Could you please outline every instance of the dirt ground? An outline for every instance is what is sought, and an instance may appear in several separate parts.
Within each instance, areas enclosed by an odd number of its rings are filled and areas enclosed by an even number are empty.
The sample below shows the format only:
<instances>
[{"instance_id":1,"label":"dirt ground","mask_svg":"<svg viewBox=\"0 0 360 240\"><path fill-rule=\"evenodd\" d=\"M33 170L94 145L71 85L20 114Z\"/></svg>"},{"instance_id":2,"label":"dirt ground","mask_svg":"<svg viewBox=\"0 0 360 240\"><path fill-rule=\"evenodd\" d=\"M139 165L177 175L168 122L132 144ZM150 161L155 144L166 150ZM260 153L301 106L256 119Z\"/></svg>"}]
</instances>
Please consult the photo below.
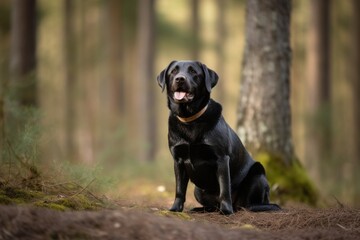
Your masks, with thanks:
<instances>
[{"instance_id":1,"label":"dirt ground","mask_svg":"<svg viewBox=\"0 0 360 240\"><path fill-rule=\"evenodd\" d=\"M360 239L360 210L345 208L328 209L290 208L278 212L266 213L253 213L246 211L240 211L230 216L223 216L218 213L191 213L187 211L179 214L173 213L157 208L132 209L127 207L121 207L115 210L85 211L68 211L64 212L30 206L0 206L0 239L208 239L290 239L347 239Z\"/></svg>"}]
</instances>

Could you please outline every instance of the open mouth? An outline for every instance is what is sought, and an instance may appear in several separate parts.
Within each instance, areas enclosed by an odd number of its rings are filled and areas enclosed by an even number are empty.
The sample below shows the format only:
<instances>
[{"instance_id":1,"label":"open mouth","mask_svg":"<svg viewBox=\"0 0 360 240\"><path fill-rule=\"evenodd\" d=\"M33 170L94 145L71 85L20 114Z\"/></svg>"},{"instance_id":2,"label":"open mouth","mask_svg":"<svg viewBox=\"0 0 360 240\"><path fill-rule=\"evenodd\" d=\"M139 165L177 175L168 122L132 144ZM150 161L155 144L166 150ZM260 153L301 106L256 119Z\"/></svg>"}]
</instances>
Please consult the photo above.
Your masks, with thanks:
<instances>
[{"instance_id":1,"label":"open mouth","mask_svg":"<svg viewBox=\"0 0 360 240\"><path fill-rule=\"evenodd\" d=\"M179 91L175 91L173 96L174 100L175 100L179 102L185 102L190 101L194 98L194 94L186 92Z\"/></svg>"}]
</instances>

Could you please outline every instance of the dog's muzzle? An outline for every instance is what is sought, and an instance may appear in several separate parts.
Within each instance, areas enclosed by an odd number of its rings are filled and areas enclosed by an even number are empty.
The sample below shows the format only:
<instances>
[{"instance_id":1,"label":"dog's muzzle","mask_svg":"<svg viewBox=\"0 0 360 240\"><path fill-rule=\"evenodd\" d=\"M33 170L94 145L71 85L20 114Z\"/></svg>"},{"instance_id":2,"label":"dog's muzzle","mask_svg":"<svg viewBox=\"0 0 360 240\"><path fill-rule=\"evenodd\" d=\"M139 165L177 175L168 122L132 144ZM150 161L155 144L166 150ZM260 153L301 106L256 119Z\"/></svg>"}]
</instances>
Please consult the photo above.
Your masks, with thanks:
<instances>
[{"instance_id":1,"label":"dog's muzzle","mask_svg":"<svg viewBox=\"0 0 360 240\"><path fill-rule=\"evenodd\" d=\"M174 77L173 85L172 83L173 99L177 102L188 102L193 100L194 96L194 95L190 90L190 84L188 79L183 75L179 74Z\"/></svg>"}]
</instances>

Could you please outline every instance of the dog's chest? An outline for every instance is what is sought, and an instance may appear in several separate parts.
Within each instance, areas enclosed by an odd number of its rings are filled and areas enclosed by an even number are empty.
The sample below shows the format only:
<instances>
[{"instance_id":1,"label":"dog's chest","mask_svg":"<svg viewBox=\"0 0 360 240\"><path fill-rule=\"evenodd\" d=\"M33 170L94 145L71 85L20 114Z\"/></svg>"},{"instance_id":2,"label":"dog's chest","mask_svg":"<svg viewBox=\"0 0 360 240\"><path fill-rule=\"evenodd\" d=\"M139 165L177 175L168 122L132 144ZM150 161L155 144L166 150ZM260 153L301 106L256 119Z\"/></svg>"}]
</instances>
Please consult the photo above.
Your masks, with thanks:
<instances>
[{"instance_id":1,"label":"dog's chest","mask_svg":"<svg viewBox=\"0 0 360 240\"><path fill-rule=\"evenodd\" d=\"M175 161L182 161L191 180L193 182L200 187L206 188L208 184L213 185L215 180L217 165L217 157L212 147L208 145L199 143L200 144L181 144L176 146L172 148L172 152L174 156Z\"/></svg>"},{"instance_id":2,"label":"dog's chest","mask_svg":"<svg viewBox=\"0 0 360 240\"><path fill-rule=\"evenodd\" d=\"M209 177L209 175L215 174L217 166L217 157L212 147L208 145L204 144L183 144L177 146L173 148L173 153L175 161L182 161L184 164L187 172L191 180L196 182L205 177L205 176Z\"/></svg>"},{"instance_id":3,"label":"dog's chest","mask_svg":"<svg viewBox=\"0 0 360 240\"><path fill-rule=\"evenodd\" d=\"M217 157L214 151L212 146L203 143L191 144L185 143L183 144L177 145L172 148L172 152L174 156L175 159L184 160L188 160L192 163L191 164L195 166L212 162L216 162Z\"/></svg>"}]
</instances>

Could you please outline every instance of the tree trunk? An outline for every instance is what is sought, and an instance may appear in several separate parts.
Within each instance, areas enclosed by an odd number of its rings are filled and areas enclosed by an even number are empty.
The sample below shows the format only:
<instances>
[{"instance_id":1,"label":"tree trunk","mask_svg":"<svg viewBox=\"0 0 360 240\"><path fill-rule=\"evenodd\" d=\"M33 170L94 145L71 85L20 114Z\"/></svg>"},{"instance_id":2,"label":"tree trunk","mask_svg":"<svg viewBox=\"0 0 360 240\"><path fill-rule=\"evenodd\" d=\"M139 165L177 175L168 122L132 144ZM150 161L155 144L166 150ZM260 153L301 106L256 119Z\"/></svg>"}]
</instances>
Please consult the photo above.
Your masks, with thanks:
<instances>
[{"instance_id":1,"label":"tree trunk","mask_svg":"<svg viewBox=\"0 0 360 240\"><path fill-rule=\"evenodd\" d=\"M360 122L360 88L360 47L359 45L360 41L360 2L357 0L353 0L354 27L353 42L354 51L353 70L353 90L354 124L354 148L355 152L354 154L355 160L353 168L353 177L354 177L353 181L355 185L355 190L354 203L359 206L360 198L360 176L359 172L360 166L360 128L359 124Z\"/></svg>"},{"instance_id":2,"label":"tree trunk","mask_svg":"<svg viewBox=\"0 0 360 240\"><path fill-rule=\"evenodd\" d=\"M220 78L224 79L225 67L225 54L224 47L226 43L226 26L225 19L226 15L225 13L225 9L228 5L228 1L226 0L216 0L217 12L218 15L216 28L217 30L216 48L217 70L218 75L219 74ZM224 102L225 98L225 89L224 82L220 81L218 84L217 90L219 94L219 98L218 98L220 102Z\"/></svg>"},{"instance_id":3,"label":"tree trunk","mask_svg":"<svg viewBox=\"0 0 360 240\"><path fill-rule=\"evenodd\" d=\"M290 129L291 123L290 115L289 94L290 48L289 38L290 8L290 1L284 0L279 3L273 0L264 2L256 0L247 0L246 17L246 43L243 62L242 78L238 116L238 131L247 147L251 152L268 151L280 156L288 166L293 160L294 154L291 139L291 133Z\"/></svg>"},{"instance_id":4,"label":"tree trunk","mask_svg":"<svg viewBox=\"0 0 360 240\"><path fill-rule=\"evenodd\" d=\"M289 101L290 85L290 65L291 61L290 36L290 22L291 0L248 0L246 8L246 21L245 44L238 114L238 133L247 148L257 161L261 161L267 170L267 175L275 193L279 199L285 201L289 198L314 204L316 200L315 191L295 156L292 142L291 129L291 114Z\"/></svg>"},{"instance_id":5,"label":"tree trunk","mask_svg":"<svg viewBox=\"0 0 360 240\"><path fill-rule=\"evenodd\" d=\"M3 70L2 63L0 63L0 105L0 164L2 161L2 157L5 144L5 111L4 106L5 108L4 101L5 97L4 95L5 81L4 83Z\"/></svg>"},{"instance_id":6,"label":"tree trunk","mask_svg":"<svg viewBox=\"0 0 360 240\"><path fill-rule=\"evenodd\" d=\"M76 40L75 33L74 4L74 0L64 0L64 34L65 72L65 106L66 110L65 117L66 149L66 157L71 161L75 161L76 157L76 143L75 139L76 119L76 88L77 84L76 67Z\"/></svg>"},{"instance_id":7,"label":"tree trunk","mask_svg":"<svg viewBox=\"0 0 360 240\"><path fill-rule=\"evenodd\" d=\"M191 24L192 36L191 49L192 59L195 60L199 60L200 46L200 26L199 7L199 0L191 0Z\"/></svg>"},{"instance_id":8,"label":"tree trunk","mask_svg":"<svg viewBox=\"0 0 360 240\"><path fill-rule=\"evenodd\" d=\"M329 108L330 98L330 9L330 0L312 0L310 6L310 21L308 38L307 65L307 71L308 75L306 79L307 91L307 99L306 103L307 115L305 151L305 161L312 177L316 179L316 182L320 182L321 177L324 173L321 162L328 160L330 156L329 151L331 143L330 129L331 123Z\"/></svg>"},{"instance_id":9,"label":"tree trunk","mask_svg":"<svg viewBox=\"0 0 360 240\"><path fill-rule=\"evenodd\" d=\"M15 96L15 98L21 105L28 106L37 106L37 89L35 76L36 60L36 0L12 0L11 33L11 58L10 62L11 84L11 90Z\"/></svg>"},{"instance_id":10,"label":"tree trunk","mask_svg":"<svg viewBox=\"0 0 360 240\"><path fill-rule=\"evenodd\" d=\"M157 147L156 126L156 122L155 97L155 93L151 79L154 79L154 49L155 8L154 8L155 0L140 0L138 7L138 36L137 34L138 42L138 77L135 90L137 91L135 95L137 104L136 110L137 130L138 143L143 143L146 151L138 151L138 158L141 160L153 160L155 156L155 152Z\"/></svg>"},{"instance_id":11,"label":"tree trunk","mask_svg":"<svg viewBox=\"0 0 360 240\"><path fill-rule=\"evenodd\" d=\"M8 45L9 47L8 39L9 29L1 28L0 29L0 52L1 56L3 56L0 60L0 163L2 163L2 155L4 150L5 142L5 97L6 89L5 91L6 86L8 71L8 64L7 60L8 60L6 56L8 56ZM0 3L0 7L6 9L6 10L10 10L10 3L6 2L2 2L4 3ZM4 19L8 19L10 16L5 16Z\"/></svg>"},{"instance_id":12,"label":"tree trunk","mask_svg":"<svg viewBox=\"0 0 360 240\"><path fill-rule=\"evenodd\" d=\"M2 56L0 60L0 163L2 163L2 155L4 150L5 144L5 100L6 88L8 76L8 69L9 41L10 25L4 23L5 22L10 23L10 14L11 2L7 1L0 2L0 6L3 10L2 14L3 14L3 24L0 27L0 55Z\"/></svg>"},{"instance_id":13,"label":"tree trunk","mask_svg":"<svg viewBox=\"0 0 360 240\"><path fill-rule=\"evenodd\" d=\"M109 0L105 3L106 5L106 14L107 12L106 21L107 26L106 29L106 42L108 45L106 49L106 58L108 62L107 72L109 73L110 82L109 86L110 100L109 102L112 113L118 116L124 114L125 103L124 95L123 70L123 55L122 51L123 46L122 31L122 16L121 12L123 5L122 1L116 0ZM118 120L118 117L115 117L116 121Z\"/></svg>"}]
</instances>

